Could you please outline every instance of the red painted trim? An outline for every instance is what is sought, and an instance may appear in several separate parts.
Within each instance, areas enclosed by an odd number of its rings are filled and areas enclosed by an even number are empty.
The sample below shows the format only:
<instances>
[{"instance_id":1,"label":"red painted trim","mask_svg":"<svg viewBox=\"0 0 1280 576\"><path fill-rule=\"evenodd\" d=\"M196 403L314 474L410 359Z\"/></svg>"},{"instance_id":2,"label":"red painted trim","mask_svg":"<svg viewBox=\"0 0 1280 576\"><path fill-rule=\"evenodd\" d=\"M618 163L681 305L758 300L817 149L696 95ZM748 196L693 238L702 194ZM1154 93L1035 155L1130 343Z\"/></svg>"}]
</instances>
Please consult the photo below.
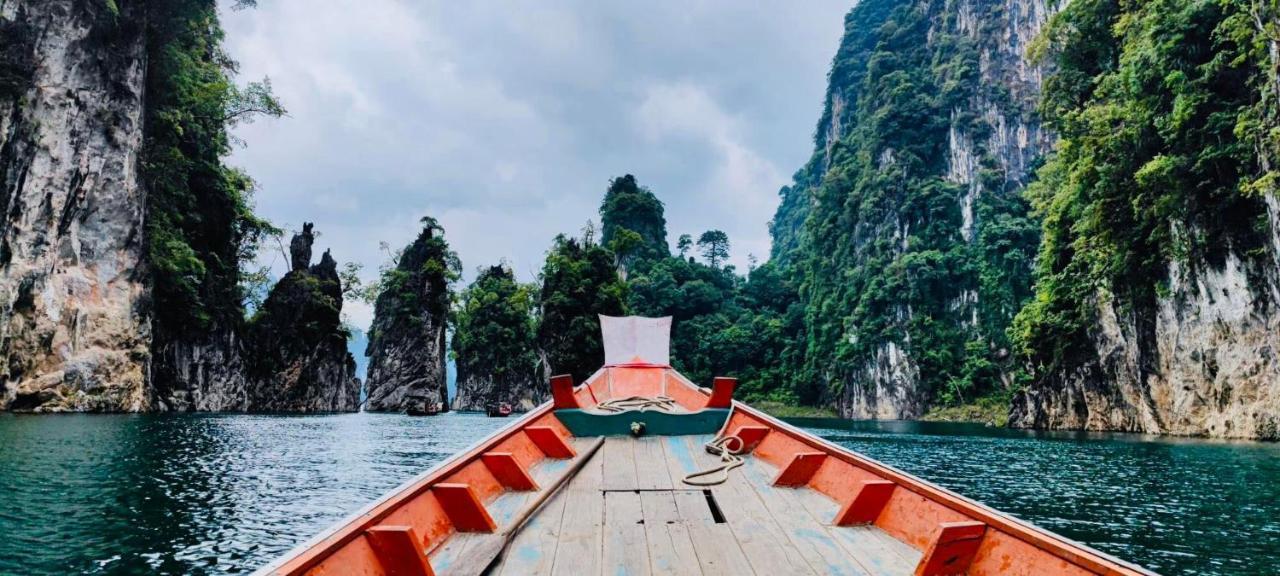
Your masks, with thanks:
<instances>
[{"instance_id":1,"label":"red painted trim","mask_svg":"<svg viewBox=\"0 0 1280 576\"><path fill-rule=\"evenodd\" d=\"M668 369L672 367L665 364L658 364L643 362L630 362L628 363L607 364L602 367L605 368L634 368L657 369Z\"/></svg>"},{"instance_id":2,"label":"red painted trim","mask_svg":"<svg viewBox=\"0 0 1280 576\"><path fill-rule=\"evenodd\" d=\"M915 576L948 576L964 574L968 569L985 535L987 526L980 522L952 522L940 524L937 534L922 558L915 571Z\"/></svg>"},{"instance_id":3,"label":"red painted trim","mask_svg":"<svg viewBox=\"0 0 1280 576\"><path fill-rule=\"evenodd\" d=\"M487 452L481 456L483 462L496 479L505 487L514 490L526 491L531 490L538 490L538 486L534 480L510 452Z\"/></svg>"},{"instance_id":4,"label":"red painted trim","mask_svg":"<svg viewBox=\"0 0 1280 576\"><path fill-rule=\"evenodd\" d=\"M551 402L546 402L505 427L478 441L465 451L447 459L398 487L385 496L351 515L345 520L297 547L275 563L260 569L257 573L266 574L301 575L364 533L405 504L430 489L434 483L456 472L475 460L489 447L496 445L523 431L525 427L549 414L553 408Z\"/></svg>"},{"instance_id":5,"label":"red painted trim","mask_svg":"<svg viewBox=\"0 0 1280 576\"><path fill-rule=\"evenodd\" d=\"M862 481L858 492L840 509L833 523L839 526L847 526L874 523L888 502L896 486L893 482L881 480Z\"/></svg>"},{"instance_id":6,"label":"red painted trim","mask_svg":"<svg viewBox=\"0 0 1280 576\"><path fill-rule=\"evenodd\" d=\"M573 449L557 431L550 427L542 426L531 426L524 429L529 437L548 458L565 459L574 457L576 453Z\"/></svg>"},{"instance_id":7,"label":"red painted trim","mask_svg":"<svg viewBox=\"0 0 1280 576\"><path fill-rule=\"evenodd\" d=\"M712 393L706 405L706 408L728 408L732 405L733 399L733 393L737 384L737 379L728 377L715 377L713 381Z\"/></svg>"},{"instance_id":8,"label":"red painted trim","mask_svg":"<svg viewBox=\"0 0 1280 576\"><path fill-rule=\"evenodd\" d=\"M431 488L457 532L494 532L497 527L477 495L469 484L440 483Z\"/></svg>"},{"instance_id":9,"label":"red painted trim","mask_svg":"<svg viewBox=\"0 0 1280 576\"><path fill-rule=\"evenodd\" d=\"M572 375L565 374L551 377L550 383L553 399L553 405L555 409L573 409L581 407L578 402L574 394L574 384Z\"/></svg>"},{"instance_id":10,"label":"red painted trim","mask_svg":"<svg viewBox=\"0 0 1280 576\"><path fill-rule=\"evenodd\" d=\"M379 525L370 528L364 532L375 555L385 574L389 576L435 576L422 547L422 541L411 527Z\"/></svg>"},{"instance_id":11,"label":"red painted trim","mask_svg":"<svg viewBox=\"0 0 1280 576\"><path fill-rule=\"evenodd\" d=\"M826 459L828 454L820 452L802 452L796 454L773 482L774 486L796 487L806 485Z\"/></svg>"},{"instance_id":12,"label":"red painted trim","mask_svg":"<svg viewBox=\"0 0 1280 576\"><path fill-rule=\"evenodd\" d=\"M743 445L739 452L741 454L746 454L755 449L764 438L770 432L770 428L758 426L740 426L731 434L742 440Z\"/></svg>"}]
</instances>

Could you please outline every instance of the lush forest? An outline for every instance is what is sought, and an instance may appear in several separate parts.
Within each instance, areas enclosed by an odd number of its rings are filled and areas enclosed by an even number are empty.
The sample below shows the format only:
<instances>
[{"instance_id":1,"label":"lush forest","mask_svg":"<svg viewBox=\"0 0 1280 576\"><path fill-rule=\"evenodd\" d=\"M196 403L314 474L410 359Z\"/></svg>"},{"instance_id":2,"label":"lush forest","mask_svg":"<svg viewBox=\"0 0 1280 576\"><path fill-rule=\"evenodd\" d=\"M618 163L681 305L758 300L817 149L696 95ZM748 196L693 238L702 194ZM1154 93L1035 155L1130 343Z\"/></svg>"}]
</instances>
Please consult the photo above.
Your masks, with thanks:
<instances>
[{"instance_id":1,"label":"lush forest","mask_svg":"<svg viewBox=\"0 0 1280 576\"><path fill-rule=\"evenodd\" d=\"M1098 293L1140 316L1151 317L1158 299L1170 292L1169 264L1178 262L1190 276L1221 266L1229 254L1242 257L1258 291L1267 284L1260 278L1273 258L1265 196L1276 194L1278 143L1274 48L1278 28L1274 10L1268 20L1264 2L1091 1L1072 2L1055 18L1040 39L1036 54L1057 70L1047 82L1041 112L1061 136L1061 144L1027 192L1043 222L1043 238L1035 271L1036 297L1019 315L1012 335L1034 372L1052 372L1086 347L1089 327L1095 323Z\"/></svg>"},{"instance_id":2,"label":"lush forest","mask_svg":"<svg viewBox=\"0 0 1280 576\"><path fill-rule=\"evenodd\" d=\"M713 230L679 236L674 254L669 243L663 202L631 174L612 179L601 202L599 228L591 223L577 236L563 234L554 238L536 284L520 284L507 267L499 265L481 269L472 283L454 297L452 354L459 367L459 380L480 372L501 386L544 386L547 376L565 373L582 382L604 363L597 315L673 316L672 359L674 366L696 381L706 383L715 375L734 374L743 379L743 394L750 399L794 403L797 399L782 371L803 321L795 292L771 263L752 268L744 277L726 263L732 244L725 232ZM506 389L492 392L507 398Z\"/></svg>"},{"instance_id":3,"label":"lush forest","mask_svg":"<svg viewBox=\"0 0 1280 576\"><path fill-rule=\"evenodd\" d=\"M141 171L147 190L147 255L153 279L157 335L163 340L167 335L210 330L213 326L236 327L245 319L245 272L265 237L282 233L253 212L251 197L254 183L246 174L222 162L232 149L229 127L261 115L280 116L285 110L272 94L268 82L237 86L232 80L237 65L222 49L223 34L217 15L217 3L211 0L173 0L149 3L146 16L147 38L146 134ZM241 8L253 5L242 0L234 6Z\"/></svg>"}]
</instances>

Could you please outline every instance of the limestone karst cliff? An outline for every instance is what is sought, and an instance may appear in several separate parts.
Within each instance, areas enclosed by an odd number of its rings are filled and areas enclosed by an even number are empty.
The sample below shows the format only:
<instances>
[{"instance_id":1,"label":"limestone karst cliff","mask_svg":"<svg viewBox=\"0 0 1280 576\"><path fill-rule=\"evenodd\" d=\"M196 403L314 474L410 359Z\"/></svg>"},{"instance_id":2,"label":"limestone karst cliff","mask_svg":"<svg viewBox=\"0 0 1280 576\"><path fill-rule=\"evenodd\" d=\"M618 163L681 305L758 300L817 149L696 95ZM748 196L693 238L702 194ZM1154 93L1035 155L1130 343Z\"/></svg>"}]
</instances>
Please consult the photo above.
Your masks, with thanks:
<instances>
[{"instance_id":1,"label":"limestone karst cliff","mask_svg":"<svg viewBox=\"0 0 1280 576\"><path fill-rule=\"evenodd\" d=\"M844 417L913 418L935 403L964 401L1008 379L1010 350L1004 330L1030 291L1030 268L1037 233L1020 194L1038 157L1048 150L1053 139L1043 131L1035 111L1042 79L1041 70L1027 59L1026 48L1050 14L1043 0L864 0L847 15L845 35L833 63L824 112L816 130L814 156L781 193L781 204L771 226L774 264L784 266L805 303L807 344L797 378L803 398L834 405Z\"/></svg>"},{"instance_id":2,"label":"limestone karst cliff","mask_svg":"<svg viewBox=\"0 0 1280 576\"><path fill-rule=\"evenodd\" d=\"M443 236L443 231L431 217L423 218L424 227L416 239L399 253L394 265L383 274L369 336L365 409L371 411L391 411L432 412L448 410L446 375L446 332L450 302L450 283L457 274L458 263Z\"/></svg>"},{"instance_id":3,"label":"limestone karst cliff","mask_svg":"<svg viewBox=\"0 0 1280 576\"><path fill-rule=\"evenodd\" d=\"M278 402L264 393L289 382L266 385L250 371L262 365L245 314L241 269L273 227L252 212L253 180L223 162L230 149L229 126L259 113L283 113L265 84L244 91L231 82L236 64L221 50L216 1L88 2L69 0L0 1L0 201L4 207L0 235L0 410L79 411L353 409L348 355L317 339L305 361L295 361L300 351L269 351L337 386L326 399ZM323 261L312 276L336 279ZM336 315L323 321L337 329Z\"/></svg>"},{"instance_id":4,"label":"limestone karst cliff","mask_svg":"<svg viewBox=\"0 0 1280 576\"><path fill-rule=\"evenodd\" d=\"M306 222L301 233L294 236L290 245L292 269L276 284L249 323L246 338L247 373L251 379L248 397L250 410L276 412L354 411L359 408L360 382L355 376L355 361L346 348L347 334L341 323L342 291L336 262L326 250L317 264L310 264L314 237L311 224Z\"/></svg>"},{"instance_id":5,"label":"limestone karst cliff","mask_svg":"<svg viewBox=\"0 0 1280 576\"><path fill-rule=\"evenodd\" d=\"M516 410L527 411L548 398L549 388L538 369L535 342L536 328L533 314L535 286L519 284L508 267L501 265L485 268L462 294L451 345L457 368L457 394L452 403L453 409L481 411L504 402Z\"/></svg>"},{"instance_id":6,"label":"limestone karst cliff","mask_svg":"<svg viewBox=\"0 0 1280 576\"><path fill-rule=\"evenodd\" d=\"M144 269L144 192L139 172L143 130L145 43L141 28L116 23L139 21L139 3L123 3L118 14L112 14L107 3L66 0L0 2L0 199L4 212L0 227L0 409L45 410L141 410L147 408L150 322L146 309L149 290Z\"/></svg>"},{"instance_id":7,"label":"limestone karst cliff","mask_svg":"<svg viewBox=\"0 0 1280 576\"><path fill-rule=\"evenodd\" d=\"M1058 68L1044 106L1063 141L1029 193L1045 217L1035 301L1020 314L1015 328L1032 373L1032 384L1014 400L1011 423L1015 426L1115 430L1280 440L1280 223L1276 200L1280 151L1280 92L1276 91L1280 21L1274 3L1240 1L1208 3L1154 1L1143 3L1072 3L1055 19L1047 47Z\"/></svg>"}]
</instances>

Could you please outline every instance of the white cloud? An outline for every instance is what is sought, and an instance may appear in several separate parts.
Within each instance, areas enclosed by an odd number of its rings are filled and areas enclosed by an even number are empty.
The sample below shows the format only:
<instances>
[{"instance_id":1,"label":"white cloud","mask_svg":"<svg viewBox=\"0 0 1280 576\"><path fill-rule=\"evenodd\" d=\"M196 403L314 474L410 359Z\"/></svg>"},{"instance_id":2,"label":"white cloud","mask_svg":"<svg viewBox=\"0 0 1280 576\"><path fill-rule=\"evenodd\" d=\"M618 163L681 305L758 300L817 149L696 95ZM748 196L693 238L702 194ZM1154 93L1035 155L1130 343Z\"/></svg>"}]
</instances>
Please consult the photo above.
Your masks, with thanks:
<instances>
[{"instance_id":1,"label":"white cloud","mask_svg":"<svg viewBox=\"0 0 1280 576\"><path fill-rule=\"evenodd\" d=\"M259 181L258 212L290 229L312 220L321 234L317 249L331 248L337 260L362 262L368 280L385 260L379 242L401 247L416 236L422 214L439 218L469 277L477 267L507 259L524 280L533 280L554 235L577 232L595 214L609 178L632 172L666 203L671 236L718 227L732 236L735 263L744 264L748 251L763 257L768 251L767 222L775 208L777 187L810 155L812 127L819 114L827 69L837 45L848 0L769 6L725 0L619 4L574 0L513 4L392 0L269 0L255 10L223 11L229 53L240 62L244 81L268 76L291 114L286 118L241 126L235 133L247 144L231 159ZM347 305L351 320L364 327L371 315L365 307Z\"/></svg>"}]
</instances>

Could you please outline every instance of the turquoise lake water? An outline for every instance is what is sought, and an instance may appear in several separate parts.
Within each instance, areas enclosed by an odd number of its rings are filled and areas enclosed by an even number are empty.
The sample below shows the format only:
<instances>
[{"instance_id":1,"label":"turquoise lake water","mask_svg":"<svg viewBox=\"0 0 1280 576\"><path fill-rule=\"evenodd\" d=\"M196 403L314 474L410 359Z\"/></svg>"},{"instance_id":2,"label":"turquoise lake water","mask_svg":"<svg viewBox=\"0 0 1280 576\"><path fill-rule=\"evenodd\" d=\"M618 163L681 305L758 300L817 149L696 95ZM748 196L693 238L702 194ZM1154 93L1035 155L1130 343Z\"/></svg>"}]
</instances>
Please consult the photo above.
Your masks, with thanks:
<instances>
[{"instance_id":1,"label":"turquoise lake water","mask_svg":"<svg viewBox=\"0 0 1280 576\"><path fill-rule=\"evenodd\" d=\"M308 416L209 415L0 415L0 574L235 574L253 570L394 487L509 421L469 413L426 418L371 414ZM1165 574L1280 574L1280 445L1149 438L1140 436L1020 432L956 424L800 419L793 422L817 434L1068 537Z\"/></svg>"}]
</instances>

